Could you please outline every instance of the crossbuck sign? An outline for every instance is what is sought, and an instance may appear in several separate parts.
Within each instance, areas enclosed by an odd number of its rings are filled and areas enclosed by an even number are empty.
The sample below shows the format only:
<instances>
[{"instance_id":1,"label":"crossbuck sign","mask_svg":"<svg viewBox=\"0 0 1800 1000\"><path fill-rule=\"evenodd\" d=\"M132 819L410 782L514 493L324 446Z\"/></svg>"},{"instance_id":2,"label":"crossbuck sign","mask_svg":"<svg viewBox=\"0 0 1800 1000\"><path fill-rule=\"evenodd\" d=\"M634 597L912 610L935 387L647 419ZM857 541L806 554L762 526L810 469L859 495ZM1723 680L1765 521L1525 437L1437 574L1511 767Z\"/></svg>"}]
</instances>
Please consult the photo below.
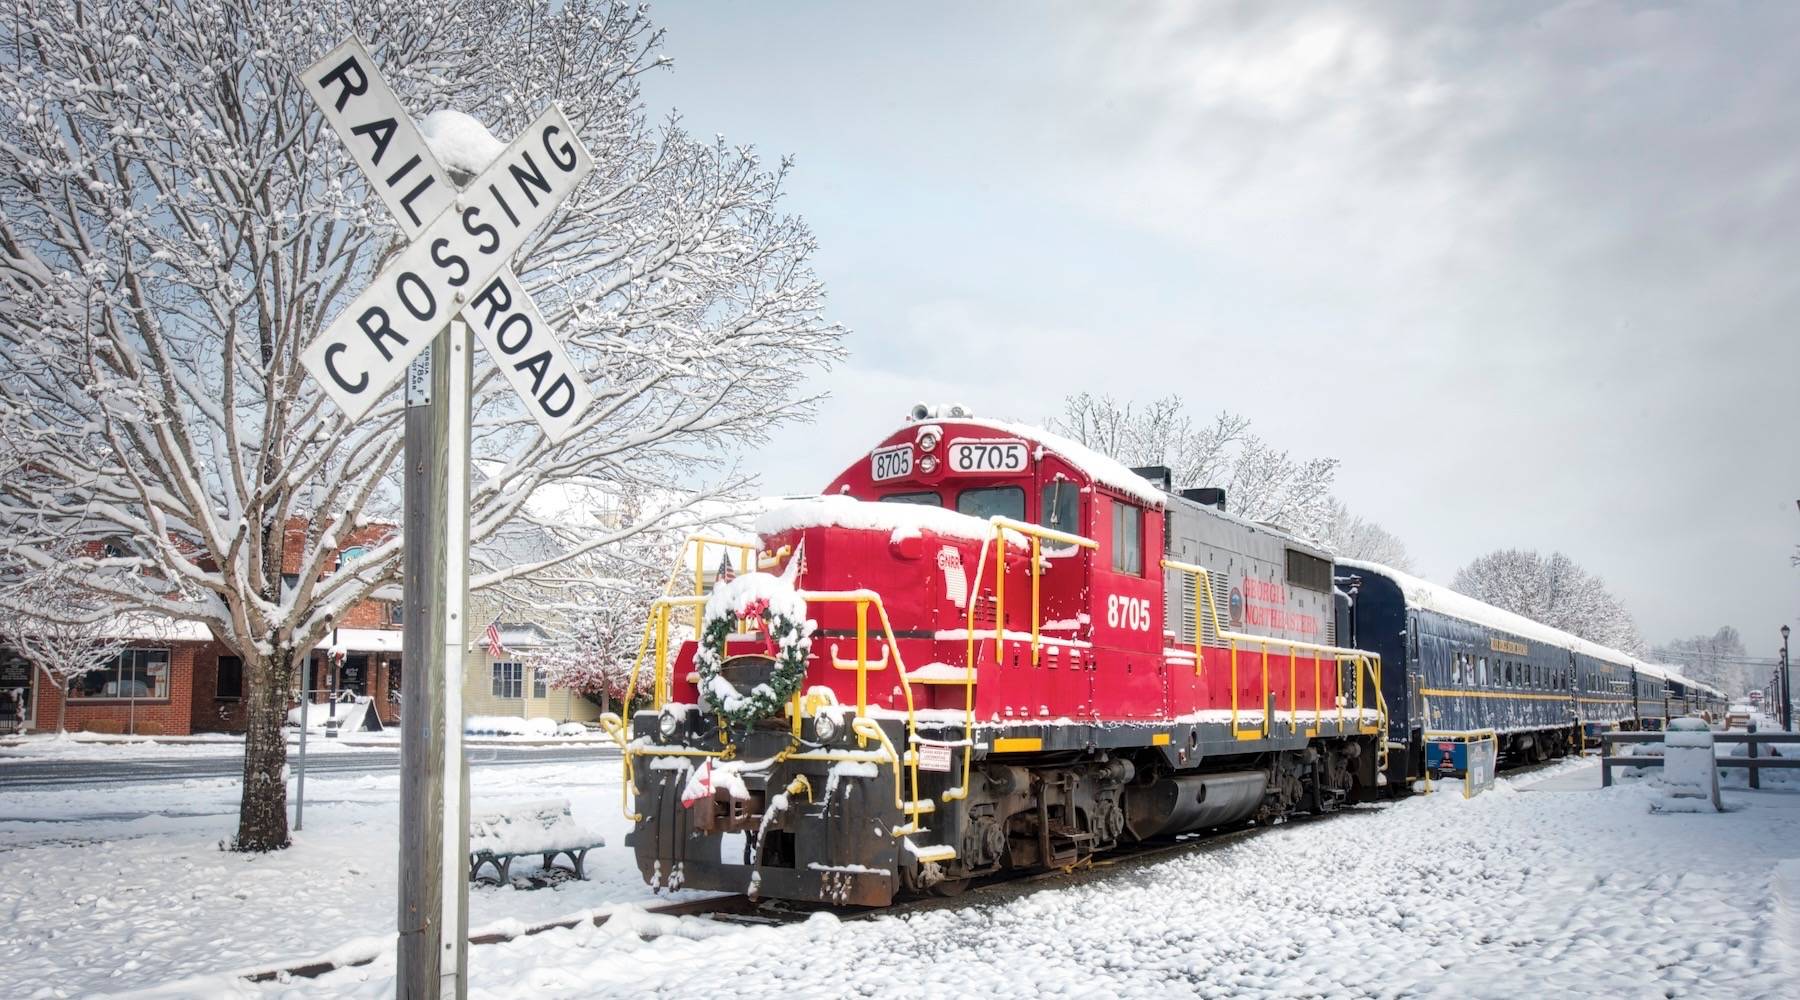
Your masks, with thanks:
<instances>
[{"instance_id":1,"label":"crossbuck sign","mask_svg":"<svg viewBox=\"0 0 1800 1000\"><path fill-rule=\"evenodd\" d=\"M360 42L352 37L301 74L303 83L409 238L409 244L304 352L301 362L352 420L364 417L453 316L461 313L551 441L566 439L591 400L591 392L549 324L506 262L593 169L593 160L558 107L547 109L478 177L458 191Z\"/></svg>"}]
</instances>

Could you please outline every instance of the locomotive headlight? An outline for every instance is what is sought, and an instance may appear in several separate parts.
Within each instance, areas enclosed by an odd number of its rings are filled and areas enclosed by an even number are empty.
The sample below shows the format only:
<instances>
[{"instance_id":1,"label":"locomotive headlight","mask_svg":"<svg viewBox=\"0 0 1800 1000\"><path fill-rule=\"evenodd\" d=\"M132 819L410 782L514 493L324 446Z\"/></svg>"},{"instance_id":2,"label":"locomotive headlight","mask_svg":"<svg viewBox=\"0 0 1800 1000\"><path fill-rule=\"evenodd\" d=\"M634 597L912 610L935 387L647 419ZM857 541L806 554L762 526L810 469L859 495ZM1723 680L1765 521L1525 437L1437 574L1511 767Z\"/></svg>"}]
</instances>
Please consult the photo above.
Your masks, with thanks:
<instances>
[{"instance_id":1,"label":"locomotive headlight","mask_svg":"<svg viewBox=\"0 0 1800 1000\"><path fill-rule=\"evenodd\" d=\"M929 454L919 460L919 467L921 471L927 474L935 472L938 466L938 460Z\"/></svg>"},{"instance_id":2,"label":"locomotive headlight","mask_svg":"<svg viewBox=\"0 0 1800 1000\"><path fill-rule=\"evenodd\" d=\"M658 732L665 741L673 741L680 730L680 720L672 710L665 709L659 716L658 725Z\"/></svg>"},{"instance_id":3,"label":"locomotive headlight","mask_svg":"<svg viewBox=\"0 0 1800 1000\"><path fill-rule=\"evenodd\" d=\"M929 431L920 434L917 440L917 445L921 451L929 453L934 451L939 442L939 435Z\"/></svg>"},{"instance_id":4,"label":"locomotive headlight","mask_svg":"<svg viewBox=\"0 0 1800 1000\"><path fill-rule=\"evenodd\" d=\"M839 731L839 724L833 716L822 711L813 718L814 730L817 740L821 743L828 743L835 739Z\"/></svg>"}]
</instances>

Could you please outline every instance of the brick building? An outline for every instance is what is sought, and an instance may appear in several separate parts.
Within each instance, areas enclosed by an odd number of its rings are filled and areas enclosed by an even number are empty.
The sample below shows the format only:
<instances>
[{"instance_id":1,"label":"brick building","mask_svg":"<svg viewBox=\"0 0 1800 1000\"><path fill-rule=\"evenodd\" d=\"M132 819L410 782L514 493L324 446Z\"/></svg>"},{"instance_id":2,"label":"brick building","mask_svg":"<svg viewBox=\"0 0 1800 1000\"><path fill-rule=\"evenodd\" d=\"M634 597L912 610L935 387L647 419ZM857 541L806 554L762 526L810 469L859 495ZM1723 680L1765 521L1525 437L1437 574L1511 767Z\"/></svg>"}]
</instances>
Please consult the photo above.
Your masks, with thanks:
<instances>
[{"instance_id":1,"label":"brick building","mask_svg":"<svg viewBox=\"0 0 1800 1000\"><path fill-rule=\"evenodd\" d=\"M54 731L61 711L68 731L161 735L187 735L202 732L242 732L246 726L242 661L202 625L142 615L121 628L130 646L106 666L71 681L66 692L18 654L0 648L0 707L9 706L14 725L27 730ZM400 596L398 592L354 604L316 650L310 651L304 675L317 703L325 701L332 690L370 696L383 723L397 721L401 663ZM288 523L283 554L283 587L298 586L307 522L295 518ZM327 574L389 537L392 526L374 525L348 535Z\"/></svg>"}]
</instances>

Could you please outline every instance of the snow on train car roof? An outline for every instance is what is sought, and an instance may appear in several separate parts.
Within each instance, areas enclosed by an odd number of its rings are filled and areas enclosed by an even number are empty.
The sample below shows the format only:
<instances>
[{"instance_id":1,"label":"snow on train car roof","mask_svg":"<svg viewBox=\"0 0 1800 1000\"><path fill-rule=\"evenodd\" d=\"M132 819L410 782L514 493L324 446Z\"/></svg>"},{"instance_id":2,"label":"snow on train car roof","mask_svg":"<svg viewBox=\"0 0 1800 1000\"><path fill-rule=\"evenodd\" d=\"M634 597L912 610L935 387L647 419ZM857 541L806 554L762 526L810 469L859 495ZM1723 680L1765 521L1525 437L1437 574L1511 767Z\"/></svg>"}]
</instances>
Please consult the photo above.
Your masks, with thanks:
<instances>
[{"instance_id":1,"label":"snow on train car roof","mask_svg":"<svg viewBox=\"0 0 1800 1000\"><path fill-rule=\"evenodd\" d=\"M1678 676L1672 667L1650 663L1646 661L1633 659L1632 663L1637 672L1661 680L1667 680L1674 676Z\"/></svg>"},{"instance_id":2,"label":"snow on train car roof","mask_svg":"<svg viewBox=\"0 0 1800 1000\"><path fill-rule=\"evenodd\" d=\"M993 537L993 526L989 521L937 506L860 500L849 496L829 495L794 499L759 515L754 522L754 530L760 535L767 536L798 528L825 527L891 531L900 534L931 532L943 536L980 542ZM1023 535L1008 530L1008 541L1026 545Z\"/></svg>"},{"instance_id":3,"label":"snow on train car roof","mask_svg":"<svg viewBox=\"0 0 1800 1000\"><path fill-rule=\"evenodd\" d=\"M1572 649L1577 652L1613 663L1633 664L1633 658L1624 653L1581 638L1555 628L1381 564L1339 557L1336 564L1346 568L1385 575L1401 588L1408 602L1417 606L1539 641Z\"/></svg>"},{"instance_id":4,"label":"snow on train car roof","mask_svg":"<svg viewBox=\"0 0 1800 1000\"><path fill-rule=\"evenodd\" d=\"M1119 461L1099 453L1079 443L1039 427L975 417L953 417L929 421L941 424L962 424L984 428L1035 441L1041 447L1057 454L1095 481L1126 494L1155 508L1163 508L1166 495L1156 484L1136 473Z\"/></svg>"}]
</instances>

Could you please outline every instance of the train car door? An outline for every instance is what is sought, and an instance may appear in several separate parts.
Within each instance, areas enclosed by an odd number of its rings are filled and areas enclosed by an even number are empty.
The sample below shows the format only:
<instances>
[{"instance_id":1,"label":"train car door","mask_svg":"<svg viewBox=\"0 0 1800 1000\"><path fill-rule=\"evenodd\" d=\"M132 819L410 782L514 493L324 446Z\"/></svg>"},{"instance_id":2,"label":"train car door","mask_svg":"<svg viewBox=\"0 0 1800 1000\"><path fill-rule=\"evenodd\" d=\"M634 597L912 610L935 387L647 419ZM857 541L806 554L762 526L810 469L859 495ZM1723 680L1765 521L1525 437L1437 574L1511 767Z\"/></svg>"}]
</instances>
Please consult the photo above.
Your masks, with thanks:
<instances>
[{"instance_id":1,"label":"train car door","mask_svg":"<svg viewBox=\"0 0 1800 1000\"><path fill-rule=\"evenodd\" d=\"M1050 716L1077 719L1092 719L1092 650L1084 624L1086 587L1094 550L1043 540L1040 549L1043 567L1040 580L1040 630L1044 640L1034 674ZM1046 455L1039 464L1036 524L1060 532L1093 539L1090 492L1083 489L1078 471L1054 455ZM1029 587L1027 572L1016 575L1022 587Z\"/></svg>"},{"instance_id":2,"label":"train car door","mask_svg":"<svg viewBox=\"0 0 1800 1000\"><path fill-rule=\"evenodd\" d=\"M1161 556L1164 518L1129 498L1096 489L1091 498L1098 550L1093 554L1089 606L1096 663L1093 700L1095 712L1102 718L1137 719L1161 718L1166 705L1166 664L1162 655L1163 616Z\"/></svg>"}]
</instances>

